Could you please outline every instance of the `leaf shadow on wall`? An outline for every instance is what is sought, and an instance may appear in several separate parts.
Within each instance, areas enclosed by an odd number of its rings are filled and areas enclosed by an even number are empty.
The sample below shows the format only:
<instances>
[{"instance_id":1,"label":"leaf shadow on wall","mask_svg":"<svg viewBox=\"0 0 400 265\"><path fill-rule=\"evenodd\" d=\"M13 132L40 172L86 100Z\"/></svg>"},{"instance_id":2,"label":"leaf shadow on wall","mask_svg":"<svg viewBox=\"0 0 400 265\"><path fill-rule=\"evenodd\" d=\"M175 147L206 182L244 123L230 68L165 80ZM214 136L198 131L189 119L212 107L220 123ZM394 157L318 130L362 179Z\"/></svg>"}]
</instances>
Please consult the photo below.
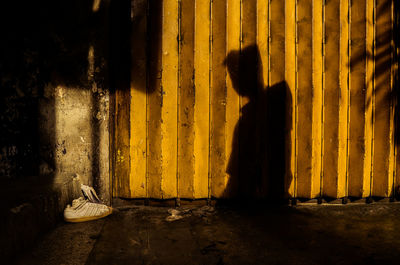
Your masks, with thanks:
<instances>
[{"instance_id":1,"label":"leaf shadow on wall","mask_svg":"<svg viewBox=\"0 0 400 265\"><path fill-rule=\"evenodd\" d=\"M363 83L365 78L365 84L352 83L352 90L360 89L354 95L354 97L362 96L364 99L363 106L357 110L363 114L368 109L372 110L374 114L365 117L365 123L375 130L374 143L377 149L384 149L379 146L383 143L389 146L387 137L392 137L388 132L387 128L381 128L381 124L388 126L389 121L393 123L393 141L397 149L400 144L400 127L399 104L400 93L399 84L399 74L396 65L399 61L399 40L400 10L400 5L399 1L382 0L377 2L375 10L375 29L370 25L370 34L375 34L375 42L372 48L372 43L365 43L366 30L361 33L362 38L352 40L351 58L348 65L353 76L360 75ZM394 191L398 190L397 197L400 191L399 188L398 180L394 180L393 185L390 192L390 196L395 195ZM358 144L354 139L354 149L361 145L361 148L365 148L364 143ZM353 163L350 159L350 168L357 165L358 161ZM400 158L398 155L395 159L397 164L400 162ZM394 112L390 117L392 121L389 120L390 111ZM357 100L350 99L351 104ZM361 35L360 33L354 35L352 37ZM377 161L383 159L378 156ZM349 132L351 138L352 131ZM367 68L370 72L366 73ZM380 136L384 134L385 138ZM358 26L354 22L353 25ZM352 181L352 177L348 180Z\"/></svg>"},{"instance_id":2,"label":"leaf shadow on wall","mask_svg":"<svg viewBox=\"0 0 400 265\"><path fill-rule=\"evenodd\" d=\"M226 187L224 197L239 198L243 200L250 200L268 198L276 202L285 197L289 197L289 188L292 181L292 174L290 170L291 144L290 133L292 129L292 96L286 81L282 81L268 87L264 87L262 78L263 68L260 57L260 52L257 45L251 45L239 51L232 51L227 55L225 62L235 91L242 97L247 99L248 103L241 107L241 113L238 123L236 124L232 143L232 152L226 170L230 177Z\"/></svg>"}]
</instances>

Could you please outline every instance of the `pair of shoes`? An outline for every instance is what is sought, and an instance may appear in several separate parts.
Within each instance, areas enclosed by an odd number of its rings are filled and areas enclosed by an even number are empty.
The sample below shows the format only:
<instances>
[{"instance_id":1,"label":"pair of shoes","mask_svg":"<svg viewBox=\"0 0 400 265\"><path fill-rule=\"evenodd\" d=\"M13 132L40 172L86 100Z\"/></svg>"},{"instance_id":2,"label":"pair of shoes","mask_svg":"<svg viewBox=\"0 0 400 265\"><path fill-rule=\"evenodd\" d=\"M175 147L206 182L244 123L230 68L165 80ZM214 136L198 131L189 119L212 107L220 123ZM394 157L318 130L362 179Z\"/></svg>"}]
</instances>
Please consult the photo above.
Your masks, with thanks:
<instances>
[{"instance_id":1,"label":"pair of shoes","mask_svg":"<svg viewBox=\"0 0 400 265\"><path fill-rule=\"evenodd\" d=\"M68 205L64 211L64 220L68 222L82 222L100 219L109 215L112 213L112 208L106 205L102 204L94 189L89 186L81 184L81 190L84 197L80 197L80 198L73 200L72 205Z\"/></svg>"},{"instance_id":2,"label":"pair of shoes","mask_svg":"<svg viewBox=\"0 0 400 265\"><path fill-rule=\"evenodd\" d=\"M95 203L86 200L82 197L73 200L72 205L68 205L64 211L64 220L68 222L82 222L100 219L109 215L112 213L112 208L103 204Z\"/></svg>"}]
</instances>

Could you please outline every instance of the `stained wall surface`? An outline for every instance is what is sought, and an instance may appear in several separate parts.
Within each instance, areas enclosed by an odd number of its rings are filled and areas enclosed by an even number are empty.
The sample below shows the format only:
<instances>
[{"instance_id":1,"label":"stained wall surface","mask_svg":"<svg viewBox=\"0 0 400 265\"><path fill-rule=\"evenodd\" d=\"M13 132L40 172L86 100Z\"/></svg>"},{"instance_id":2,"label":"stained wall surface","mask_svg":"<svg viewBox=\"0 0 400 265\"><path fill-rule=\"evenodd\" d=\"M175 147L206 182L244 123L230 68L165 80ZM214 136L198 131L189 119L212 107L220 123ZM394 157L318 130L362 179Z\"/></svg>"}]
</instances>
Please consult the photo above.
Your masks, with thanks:
<instances>
[{"instance_id":1,"label":"stained wall surface","mask_svg":"<svg viewBox=\"0 0 400 265\"><path fill-rule=\"evenodd\" d=\"M83 1L43 1L36 3L29 1L0 3L0 20L2 25L7 25L2 32L0 50L0 182L5 183L4 187L13 182L23 183L26 178L27 191L31 189L28 179L36 177L38 184L46 180L47 184L69 183L75 175L79 174L83 183L93 185L105 201L109 201L109 88L108 80L109 48L108 34L110 1L87 0Z\"/></svg>"}]
</instances>

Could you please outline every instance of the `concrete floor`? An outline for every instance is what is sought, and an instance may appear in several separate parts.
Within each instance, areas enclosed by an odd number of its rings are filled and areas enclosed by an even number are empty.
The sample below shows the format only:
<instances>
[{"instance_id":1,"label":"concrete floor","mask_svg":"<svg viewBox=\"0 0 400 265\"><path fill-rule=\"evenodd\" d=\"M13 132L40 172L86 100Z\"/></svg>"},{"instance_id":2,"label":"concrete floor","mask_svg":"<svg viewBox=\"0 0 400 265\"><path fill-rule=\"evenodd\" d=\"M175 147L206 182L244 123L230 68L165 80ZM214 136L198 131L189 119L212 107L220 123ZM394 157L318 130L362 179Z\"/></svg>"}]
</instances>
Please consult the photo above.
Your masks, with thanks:
<instances>
[{"instance_id":1,"label":"concrete floor","mask_svg":"<svg viewBox=\"0 0 400 265\"><path fill-rule=\"evenodd\" d=\"M91 222L74 224L62 223L39 242L34 250L17 260L16 264L150 264L400 264L400 203L377 203L373 204L282 207L247 208L235 209L218 206L214 212L205 210L199 207L180 207L187 211L183 219L170 222L165 220L169 215L168 208L139 206L123 207L107 218Z\"/></svg>"}]
</instances>

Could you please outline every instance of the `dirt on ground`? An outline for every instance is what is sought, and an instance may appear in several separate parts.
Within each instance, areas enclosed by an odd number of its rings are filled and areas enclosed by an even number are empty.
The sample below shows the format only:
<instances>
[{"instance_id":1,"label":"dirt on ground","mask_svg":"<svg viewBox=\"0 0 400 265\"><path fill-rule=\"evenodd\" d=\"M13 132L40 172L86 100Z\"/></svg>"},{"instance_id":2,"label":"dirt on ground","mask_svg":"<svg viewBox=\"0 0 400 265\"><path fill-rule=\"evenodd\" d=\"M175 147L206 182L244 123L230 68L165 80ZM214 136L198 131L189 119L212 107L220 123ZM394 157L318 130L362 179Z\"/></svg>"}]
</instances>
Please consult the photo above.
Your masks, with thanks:
<instances>
[{"instance_id":1,"label":"dirt on ground","mask_svg":"<svg viewBox=\"0 0 400 265\"><path fill-rule=\"evenodd\" d=\"M73 224L63 223L42 239L32 251L17 259L16 264L88 264L270 264L400 264L400 203L383 203L379 204L334 205L317 205L290 207L253 206L236 208L228 207L181 207L174 209L162 207L136 206L121 207L107 218L90 222Z\"/></svg>"}]
</instances>

